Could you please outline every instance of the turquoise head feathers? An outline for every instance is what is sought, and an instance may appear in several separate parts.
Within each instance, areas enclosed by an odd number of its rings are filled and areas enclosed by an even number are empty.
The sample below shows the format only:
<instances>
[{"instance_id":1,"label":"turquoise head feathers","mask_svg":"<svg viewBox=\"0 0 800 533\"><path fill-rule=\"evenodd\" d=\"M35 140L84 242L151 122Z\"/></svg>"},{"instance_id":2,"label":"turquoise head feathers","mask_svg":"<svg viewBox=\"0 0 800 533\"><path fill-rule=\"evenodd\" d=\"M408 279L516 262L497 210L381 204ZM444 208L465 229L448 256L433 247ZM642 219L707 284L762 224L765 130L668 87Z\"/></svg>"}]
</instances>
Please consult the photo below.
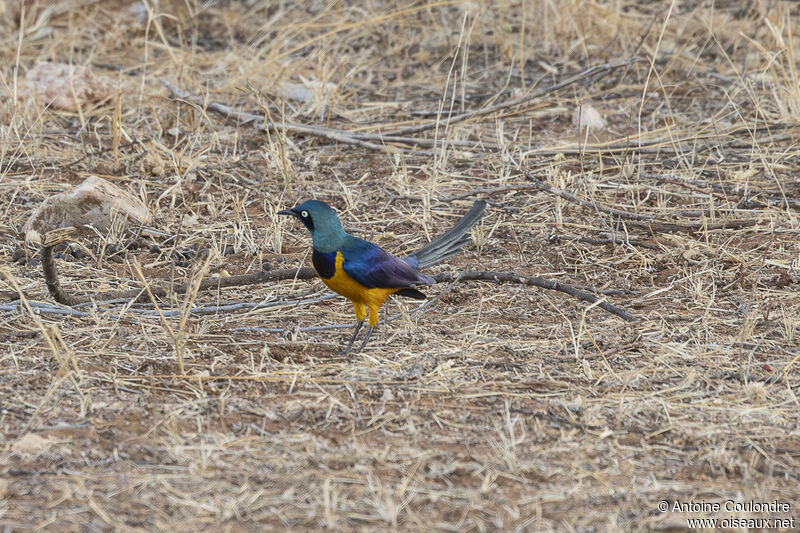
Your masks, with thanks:
<instances>
[{"instance_id":1,"label":"turquoise head feathers","mask_svg":"<svg viewBox=\"0 0 800 533\"><path fill-rule=\"evenodd\" d=\"M344 230L336 213L327 203L316 200L309 200L290 209L279 211L278 214L289 215L293 216L300 220L311 233L314 248L321 252L331 252L340 248L349 236Z\"/></svg>"}]
</instances>

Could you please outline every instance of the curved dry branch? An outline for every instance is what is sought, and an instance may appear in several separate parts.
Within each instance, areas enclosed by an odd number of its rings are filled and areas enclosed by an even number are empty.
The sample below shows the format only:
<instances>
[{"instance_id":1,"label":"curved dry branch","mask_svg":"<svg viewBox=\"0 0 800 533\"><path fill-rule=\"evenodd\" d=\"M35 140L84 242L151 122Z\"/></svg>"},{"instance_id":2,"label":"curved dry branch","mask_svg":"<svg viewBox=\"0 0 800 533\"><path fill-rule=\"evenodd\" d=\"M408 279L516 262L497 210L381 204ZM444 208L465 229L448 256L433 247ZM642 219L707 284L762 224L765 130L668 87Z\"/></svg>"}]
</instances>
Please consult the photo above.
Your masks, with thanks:
<instances>
[{"instance_id":1,"label":"curved dry branch","mask_svg":"<svg viewBox=\"0 0 800 533\"><path fill-rule=\"evenodd\" d=\"M617 62L595 65L564 80L553 85L507 101L490 105L449 117L443 117L427 123L398 130L386 132L387 136L398 136L414 134L433 129L437 127L442 128L446 126L472 118L527 103L566 87L577 83L585 79L595 77L600 75L604 76L620 68L628 66L644 59L641 57L633 56Z\"/></svg>"},{"instance_id":2,"label":"curved dry branch","mask_svg":"<svg viewBox=\"0 0 800 533\"><path fill-rule=\"evenodd\" d=\"M481 281L500 283L515 283L563 292L578 299L592 304L598 302L599 307L627 321L636 321L637 318L620 308L591 293L559 281L533 276L525 276L510 272L466 270L460 273L442 273L432 276L437 283L448 282ZM128 300L147 301L148 295L141 289L112 291L89 295L77 296L68 293L61 287L53 259L51 246L44 246L41 251L43 268L48 290L53 298L59 303L70 306L92 302L100 303L115 300ZM199 290L205 290L252 285L291 279L308 280L316 278L316 272L310 267L266 271L220 278L205 279L200 283ZM191 289L191 282L172 285L150 285L150 291L154 297L164 297L171 293L176 294L183 294Z\"/></svg>"},{"instance_id":3,"label":"curved dry branch","mask_svg":"<svg viewBox=\"0 0 800 533\"><path fill-rule=\"evenodd\" d=\"M208 102L204 99L179 88L166 80L161 81L174 96L216 112L224 116L234 118L243 124L252 124L255 129L278 131L286 131L304 135L309 135L380 151L398 150L419 155L433 155L432 151L419 151L399 148L388 143L437 147L446 144L453 146L502 150L501 145L483 140L476 141L447 139L436 139L408 136L492 113L522 105L589 78L598 78L643 59L637 55L617 62L595 65L551 86L499 103L488 103L482 107L450 117L439 117L435 120L418 125L387 132L369 133L358 131L351 131L322 126L268 121L261 115L238 111L219 102ZM534 146L522 146L526 150L532 150Z\"/></svg>"},{"instance_id":4,"label":"curved dry branch","mask_svg":"<svg viewBox=\"0 0 800 533\"><path fill-rule=\"evenodd\" d=\"M82 298L74 296L66 292L62 287L59 280L53 254L53 250L54 246L49 245L47 246L42 246L40 254L44 277L48 291L55 301L63 305L72 306L82 303Z\"/></svg>"},{"instance_id":5,"label":"curved dry branch","mask_svg":"<svg viewBox=\"0 0 800 533\"><path fill-rule=\"evenodd\" d=\"M515 283L563 292L578 299L591 303L599 302L599 307L627 321L633 322L638 319L619 307L615 306L588 292L563 282L536 276L525 276L511 272L481 271L467 270L459 274L444 273L432 276L437 282L460 281L482 281Z\"/></svg>"},{"instance_id":6,"label":"curved dry branch","mask_svg":"<svg viewBox=\"0 0 800 533\"><path fill-rule=\"evenodd\" d=\"M636 213L604 205L598 202L584 200L558 188L542 181L529 172L523 170L524 175L539 189L560 197L572 203L639 224L646 224L653 232L677 232L682 231L693 232L705 230L724 229L735 229L754 226L760 222L756 219L730 220L713 223L705 220L692 224L681 224L661 220L657 215ZM712 214L707 211L679 211L669 215L704 219Z\"/></svg>"},{"instance_id":7,"label":"curved dry branch","mask_svg":"<svg viewBox=\"0 0 800 533\"><path fill-rule=\"evenodd\" d=\"M71 306L93 302L99 303L120 300L128 301L133 300L145 302L150 300L148 295L141 289L110 291L79 296L70 294L63 290L57 276L57 272L52 256L52 247L42 247L42 261L44 273L49 293L58 303ZM204 290L251 285L291 279L298 279L307 280L316 277L315 271L307 266L302 268L265 271L222 278L210 278L202 280L199 290ZM164 297L170 294L183 294L190 290L191 282L171 285L150 285L150 291L154 297Z\"/></svg>"}]
</instances>

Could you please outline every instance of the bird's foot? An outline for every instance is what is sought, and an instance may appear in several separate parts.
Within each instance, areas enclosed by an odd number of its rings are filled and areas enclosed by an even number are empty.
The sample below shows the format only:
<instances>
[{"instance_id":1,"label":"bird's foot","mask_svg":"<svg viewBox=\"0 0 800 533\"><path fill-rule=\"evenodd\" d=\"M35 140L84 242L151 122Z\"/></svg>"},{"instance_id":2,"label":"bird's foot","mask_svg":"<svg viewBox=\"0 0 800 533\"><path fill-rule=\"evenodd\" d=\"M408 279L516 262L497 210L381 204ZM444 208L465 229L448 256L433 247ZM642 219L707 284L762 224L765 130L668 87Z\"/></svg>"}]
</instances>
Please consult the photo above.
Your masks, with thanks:
<instances>
[{"instance_id":1,"label":"bird's foot","mask_svg":"<svg viewBox=\"0 0 800 533\"><path fill-rule=\"evenodd\" d=\"M358 321L352 334L348 342L345 347L342 351L338 352L338 355L343 355L349 353L352 347L354 341L357 335L363 324L364 320Z\"/></svg>"}]
</instances>

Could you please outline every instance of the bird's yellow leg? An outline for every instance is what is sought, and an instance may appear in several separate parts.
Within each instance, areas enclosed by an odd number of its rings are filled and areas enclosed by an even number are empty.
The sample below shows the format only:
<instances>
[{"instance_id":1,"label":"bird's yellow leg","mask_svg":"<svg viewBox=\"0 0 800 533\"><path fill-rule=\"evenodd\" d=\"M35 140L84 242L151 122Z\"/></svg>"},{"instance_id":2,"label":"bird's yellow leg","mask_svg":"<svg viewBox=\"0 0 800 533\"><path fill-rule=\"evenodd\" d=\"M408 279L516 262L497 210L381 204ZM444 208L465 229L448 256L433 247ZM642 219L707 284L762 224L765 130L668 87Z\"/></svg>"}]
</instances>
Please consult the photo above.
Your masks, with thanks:
<instances>
[{"instance_id":1,"label":"bird's yellow leg","mask_svg":"<svg viewBox=\"0 0 800 533\"><path fill-rule=\"evenodd\" d=\"M354 302L354 308L359 319L359 326L366 316L366 311L365 306L369 311L369 326L360 346L354 353L360 352L365 346L372 332L379 322L379 317L380 309L388 296L399 289L369 289L366 293L368 297L364 303L359 304ZM356 335L354 335L345 350L349 350Z\"/></svg>"},{"instance_id":2,"label":"bird's yellow leg","mask_svg":"<svg viewBox=\"0 0 800 533\"><path fill-rule=\"evenodd\" d=\"M379 321L379 312L380 306L369 306L369 324L372 328L377 325Z\"/></svg>"},{"instance_id":3,"label":"bird's yellow leg","mask_svg":"<svg viewBox=\"0 0 800 533\"><path fill-rule=\"evenodd\" d=\"M379 314L380 304L376 305L368 304L369 308L369 326L360 346L354 353L358 353L362 351L366 344L374 328L379 322Z\"/></svg>"},{"instance_id":4,"label":"bird's yellow leg","mask_svg":"<svg viewBox=\"0 0 800 533\"><path fill-rule=\"evenodd\" d=\"M354 311L358 322L362 322L367 316L367 312L364 304L359 302L353 302Z\"/></svg>"}]
</instances>

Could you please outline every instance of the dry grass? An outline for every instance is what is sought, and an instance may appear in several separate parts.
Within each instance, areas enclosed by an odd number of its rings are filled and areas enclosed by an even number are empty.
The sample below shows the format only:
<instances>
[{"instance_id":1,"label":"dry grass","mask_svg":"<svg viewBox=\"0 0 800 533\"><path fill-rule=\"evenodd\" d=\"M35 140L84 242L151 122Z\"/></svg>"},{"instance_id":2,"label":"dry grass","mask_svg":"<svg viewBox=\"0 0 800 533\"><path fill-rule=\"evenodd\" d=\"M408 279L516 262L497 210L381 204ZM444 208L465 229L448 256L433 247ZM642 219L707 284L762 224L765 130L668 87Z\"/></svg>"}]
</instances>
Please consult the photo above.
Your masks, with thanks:
<instances>
[{"instance_id":1,"label":"dry grass","mask_svg":"<svg viewBox=\"0 0 800 533\"><path fill-rule=\"evenodd\" d=\"M71 1L28 3L22 23L12 7L0 3L0 193L4 305L23 290L33 303L0 313L0 529L60 531L446 530L450 531L537 530L605 531L683 528L686 515L657 512L659 500L783 500L800 510L799 334L800 167L797 11L788 2L649 2L585 0L392 4L148 1L137 13L128 2ZM180 234L178 242L120 250L119 243L80 241L58 262L67 288L86 292L139 287L138 264L146 277L177 282L309 262L309 238L299 225L275 216L275 211L312 196L335 204L347 226L393 251L412 250L445 229L479 196L494 201L471 249L438 270L472 267L546 276L581 286L624 290L607 298L642 318L633 325L559 294L513 285L459 283L422 314L408 313L417 304L391 303L387 314L399 314L358 358L337 355L350 330L303 328L351 324L351 307L342 298L326 299L323 285L301 281L176 296L157 303L78 308L84 315L41 314L35 301L49 301L36 259L12 262L26 216L47 196L65 190L94 173L142 196L162 226ZM120 94L73 114L14 99L18 82L33 65L44 60L82 64L111 79ZM367 133L390 133L438 119L416 145L395 143L374 149L291 132L285 126L264 132L170 97L162 77L193 94L278 121ZM445 118L550 86L590 66L636 56L644 59L522 104L449 124ZM533 189L521 170L594 204L657 217L656 224L624 219ZM597 135L577 133L570 120L579 101L591 99L610 127ZM297 305L189 316L190 307L281 299L315 300Z\"/></svg>"}]
</instances>

